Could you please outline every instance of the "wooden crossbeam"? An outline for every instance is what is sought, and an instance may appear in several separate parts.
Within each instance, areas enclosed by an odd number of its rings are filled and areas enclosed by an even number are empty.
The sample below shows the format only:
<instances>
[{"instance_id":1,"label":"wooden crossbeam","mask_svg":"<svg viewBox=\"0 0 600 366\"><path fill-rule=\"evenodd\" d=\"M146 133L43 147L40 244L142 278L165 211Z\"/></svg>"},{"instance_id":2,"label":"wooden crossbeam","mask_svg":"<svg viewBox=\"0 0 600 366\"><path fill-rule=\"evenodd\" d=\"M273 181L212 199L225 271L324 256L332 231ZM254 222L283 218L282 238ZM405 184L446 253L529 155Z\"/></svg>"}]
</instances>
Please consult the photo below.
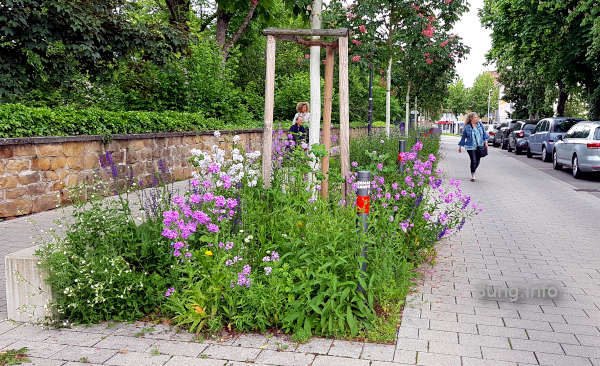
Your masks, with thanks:
<instances>
[{"instance_id":1,"label":"wooden crossbeam","mask_svg":"<svg viewBox=\"0 0 600 366\"><path fill-rule=\"evenodd\" d=\"M304 37L349 37L349 32L347 28L329 29L289 29L271 28L267 28L263 30L263 34L267 36L273 36L277 38L282 38L287 36Z\"/></svg>"}]
</instances>

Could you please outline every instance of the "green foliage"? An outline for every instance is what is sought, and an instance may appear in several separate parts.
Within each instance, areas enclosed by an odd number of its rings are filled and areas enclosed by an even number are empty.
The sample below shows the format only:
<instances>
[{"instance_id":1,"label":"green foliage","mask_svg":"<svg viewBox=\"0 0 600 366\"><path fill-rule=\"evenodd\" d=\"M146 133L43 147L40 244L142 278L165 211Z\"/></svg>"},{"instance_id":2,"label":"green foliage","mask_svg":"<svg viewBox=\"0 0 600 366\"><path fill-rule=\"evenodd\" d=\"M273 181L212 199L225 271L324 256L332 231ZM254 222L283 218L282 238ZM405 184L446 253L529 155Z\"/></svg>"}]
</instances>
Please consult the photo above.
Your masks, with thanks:
<instances>
[{"instance_id":1,"label":"green foliage","mask_svg":"<svg viewBox=\"0 0 600 366\"><path fill-rule=\"evenodd\" d=\"M162 229L162 223L156 219L151 219L139 225L129 207L128 201L124 198L117 200L104 200L97 196L92 196L88 202L76 205L73 216L75 221L68 229L64 238L56 238L38 252L42 266L48 270L48 282L55 291L53 307L60 317L74 322L93 323L105 320L116 320L120 321L135 320L156 310L163 300L163 290L172 279L168 269L176 263L174 257L163 255L169 248L157 241Z\"/></svg>"},{"instance_id":2,"label":"green foliage","mask_svg":"<svg viewBox=\"0 0 600 366\"><path fill-rule=\"evenodd\" d=\"M597 73L599 57L597 43L599 25L597 1L591 0L562 0L558 1L544 0L529 1L515 0L485 0L481 14L482 24L492 30L492 46L488 57L497 64L501 82L506 86L506 100L514 102L517 114L530 117L542 117L552 113L552 106L556 100L558 115L563 115L568 96L583 84L591 118L596 119L600 117L600 78Z\"/></svg>"},{"instance_id":3,"label":"green foliage","mask_svg":"<svg viewBox=\"0 0 600 366\"><path fill-rule=\"evenodd\" d=\"M197 131L225 128L235 128L260 126L255 122L247 121L233 125L227 125L222 121L212 118L207 118L200 112L193 113L173 112L113 112L95 108L79 109L71 107L53 108L32 108L17 104L0 105L0 137L62 136L71 135L99 135L158 132Z\"/></svg>"},{"instance_id":4,"label":"green foliage","mask_svg":"<svg viewBox=\"0 0 600 366\"><path fill-rule=\"evenodd\" d=\"M469 110L476 112L481 116L487 116L488 100L490 101L490 109L496 103L492 103L498 100L499 96L499 89L495 84L495 80L490 72L484 72L477 76L472 86L469 90L468 100L469 106ZM489 112L492 113L492 108Z\"/></svg>"},{"instance_id":5,"label":"green foliage","mask_svg":"<svg viewBox=\"0 0 600 366\"><path fill-rule=\"evenodd\" d=\"M9 349L4 351L0 351L0 366L20 365L24 363L29 363L30 361L27 356L28 349L26 347L17 350L15 349Z\"/></svg>"}]
</instances>

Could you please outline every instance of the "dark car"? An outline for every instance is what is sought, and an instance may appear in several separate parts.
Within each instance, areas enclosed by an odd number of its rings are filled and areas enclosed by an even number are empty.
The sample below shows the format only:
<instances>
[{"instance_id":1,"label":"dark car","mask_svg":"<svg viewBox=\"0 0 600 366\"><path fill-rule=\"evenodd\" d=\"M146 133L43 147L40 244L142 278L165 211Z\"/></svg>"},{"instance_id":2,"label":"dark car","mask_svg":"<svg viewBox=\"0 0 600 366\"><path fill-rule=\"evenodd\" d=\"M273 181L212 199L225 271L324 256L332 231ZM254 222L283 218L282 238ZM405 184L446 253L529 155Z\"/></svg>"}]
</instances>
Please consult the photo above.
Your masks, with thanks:
<instances>
[{"instance_id":1,"label":"dark car","mask_svg":"<svg viewBox=\"0 0 600 366\"><path fill-rule=\"evenodd\" d=\"M508 149L509 137L512 132L517 129L521 128L522 124L522 121L516 120L517 121L512 121L508 123L507 128L501 130L501 135L498 139L501 147L501 149L505 150Z\"/></svg>"},{"instance_id":2,"label":"dark car","mask_svg":"<svg viewBox=\"0 0 600 366\"><path fill-rule=\"evenodd\" d=\"M500 141L503 131L504 128L505 130L508 126L508 123L504 122L497 125L495 125L494 133L493 138L491 135L490 137L490 141L493 146L496 147L500 146Z\"/></svg>"},{"instance_id":3,"label":"dark car","mask_svg":"<svg viewBox=\"0 0 600 366\"><path fill-rule=\"evenodd\" d=\"M551 161L552 153L555 142L560 138L573 126L578 122L582 121L582 119L569 117L555 117L553 118L547 118L543 119L538 122L534 131L528 138L527 156L531 157L534 155L541 155L543 161L547 162Z\"/></svg>"},{"instance_id":4,"label":"dark car","mask_svg":"<svg viewBox=\"0 0 600 366\"><path fill-rule=\"evenodd\" d=\"M524 121L520 121L520 126L516 127L514 131L511 132L508 139L508 151L510 152L514 151L518 155L527 150L528 144L528 139L535 129L537 121L529 120Z\"/></svg>"}]
</instances>

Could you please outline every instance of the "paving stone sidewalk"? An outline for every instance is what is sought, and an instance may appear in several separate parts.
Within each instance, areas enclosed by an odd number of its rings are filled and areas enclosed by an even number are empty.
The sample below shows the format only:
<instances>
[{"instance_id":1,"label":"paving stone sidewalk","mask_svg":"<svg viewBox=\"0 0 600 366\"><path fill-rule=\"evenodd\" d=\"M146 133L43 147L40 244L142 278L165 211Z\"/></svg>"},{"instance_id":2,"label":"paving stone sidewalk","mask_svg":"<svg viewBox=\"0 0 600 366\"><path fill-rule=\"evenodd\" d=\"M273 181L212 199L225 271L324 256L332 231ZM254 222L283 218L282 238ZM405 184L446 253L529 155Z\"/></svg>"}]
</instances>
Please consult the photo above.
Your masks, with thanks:
<instances>
[{"instance_id":1,"label":"paving stone sidewalk","mask_svg":"<svg viewBox=\"0 0 600 366\"><path fill-rule=\"evenodd\" d=\"M117 323L57 330L0 320L0 350L28 346L34 365L82 365L86 364L121 365L243 365L247 364L332 366L443 365L600 365L600 200L586 193L574 192L571 187L492 149L490 155L483 160L478 183L464 182L464 188L486 210L466 225L462 232L444 240L438 245L438 257L434 268L423 268L424 276L415 293L408 297L396 345L382 345L315 338L305 344L297 345L287 338L248 334L217 341L194 341L193 336L162 325ZM28 245L34 232L24 219L0 222L0 255ZM467 155L455 152L457 139L443 136L442 152L446 155L441 164L448 176L465 179L468 175ZM535 298L541 293L526 290L535 288L557 289L558 297ZM44 213L32 217L39 223L51 223L57 213ZM503 298L481 299L481 289L497 289L487 293ZM515 289L520 289L519 295L527 297L514 301ZM2 267L0 290L4 285L4 271Z\"/></svg>"}]
</instances>

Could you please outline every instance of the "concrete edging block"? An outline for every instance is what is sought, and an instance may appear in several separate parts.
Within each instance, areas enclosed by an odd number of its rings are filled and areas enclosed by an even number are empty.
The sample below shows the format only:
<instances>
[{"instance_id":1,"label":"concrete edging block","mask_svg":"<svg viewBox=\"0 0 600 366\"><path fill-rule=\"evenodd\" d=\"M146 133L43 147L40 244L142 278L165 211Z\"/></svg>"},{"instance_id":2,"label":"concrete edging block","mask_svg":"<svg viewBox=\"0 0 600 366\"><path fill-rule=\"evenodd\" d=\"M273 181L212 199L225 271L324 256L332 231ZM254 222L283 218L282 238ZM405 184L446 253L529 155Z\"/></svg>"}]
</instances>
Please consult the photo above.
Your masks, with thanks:
<instances>
[{"instance_id":1,"label":"concrete edging block","mask_svg":"<svg viewBox=\"0 0 600 366\"><path fill-rule=\"evenodd\" d=\"M8 319L21 322L39 323L51 318L52 314L50 307L52 297L51 288L46 282L47 274L38 266L39 258L34 254L40 246L35 246L18 251L5 256L6 287Z\"/></svg>"}]
</instances>

